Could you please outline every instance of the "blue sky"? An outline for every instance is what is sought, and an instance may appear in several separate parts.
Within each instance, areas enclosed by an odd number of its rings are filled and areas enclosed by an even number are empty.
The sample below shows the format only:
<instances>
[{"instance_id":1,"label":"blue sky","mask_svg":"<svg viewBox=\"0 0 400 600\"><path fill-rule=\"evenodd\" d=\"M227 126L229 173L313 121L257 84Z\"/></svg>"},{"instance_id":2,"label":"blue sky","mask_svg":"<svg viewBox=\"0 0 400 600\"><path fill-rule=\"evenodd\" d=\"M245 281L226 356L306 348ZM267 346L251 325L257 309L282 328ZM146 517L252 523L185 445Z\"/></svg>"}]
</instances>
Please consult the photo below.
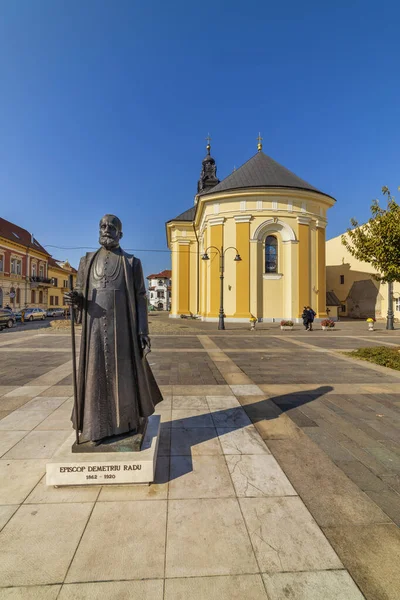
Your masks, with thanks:
<instances>
[{"instance_id":1,"label":"blue sky","mask_svg":"<svg viewBox=\"0 0 400 600\"><path fill-rule=\"evenodd\" d=\"M388 185L396 196L400 180L400 63L399 39L400 5L396 2L338 0L334 3L288 1L279 3L234 0L215 2L108 0L17 0L2 0L0 14L0 215L30 230L44 245L97 247L97 222L106 211L115 213L124 221L124 248L166 250L164 222L192 206L208 131L221 180L255 153L257 132L262 131L265 152L306 180L337 199L337 205L329 213L328 237L344 232L352 216L361 221L368 219L371 198L379 196L382 185ZM169 253L137 251L146 274L170 267ZM77 263L82 251L48 248L55 257Z\"/></svg>"}]
</instances>

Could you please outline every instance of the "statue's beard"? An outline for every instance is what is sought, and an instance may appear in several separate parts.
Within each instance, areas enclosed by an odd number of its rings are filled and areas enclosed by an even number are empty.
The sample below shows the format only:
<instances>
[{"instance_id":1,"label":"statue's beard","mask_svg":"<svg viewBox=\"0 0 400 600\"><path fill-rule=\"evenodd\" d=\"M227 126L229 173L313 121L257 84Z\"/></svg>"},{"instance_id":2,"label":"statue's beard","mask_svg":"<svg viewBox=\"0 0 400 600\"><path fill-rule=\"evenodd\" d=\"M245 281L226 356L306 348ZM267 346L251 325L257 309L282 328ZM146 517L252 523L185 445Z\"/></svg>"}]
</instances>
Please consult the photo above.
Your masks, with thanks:
<instances>
[{"instance_id":1,"label":"statue's beard","mask_svg":"<svg viewBox=\"0 0 400 600\"><path fill-rule=\"evenodd\" d=\"M115 248L119 246L119 240L117 240L111 237L105 236L101 236L100 235L99 242L104 248L109 249Z\"/></svg>"}]
</instances>

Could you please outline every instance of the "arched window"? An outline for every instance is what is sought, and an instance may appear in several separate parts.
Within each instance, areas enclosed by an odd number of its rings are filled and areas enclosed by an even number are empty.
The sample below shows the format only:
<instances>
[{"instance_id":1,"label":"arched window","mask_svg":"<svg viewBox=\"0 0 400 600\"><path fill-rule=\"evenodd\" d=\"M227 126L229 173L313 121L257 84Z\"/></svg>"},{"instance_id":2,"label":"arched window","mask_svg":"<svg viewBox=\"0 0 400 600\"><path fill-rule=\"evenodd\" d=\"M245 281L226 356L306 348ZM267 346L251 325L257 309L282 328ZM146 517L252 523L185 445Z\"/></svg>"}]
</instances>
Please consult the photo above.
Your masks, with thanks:
<instances>
[{"instance_id":1,"label":"arched window","mask_svg":"<svg viewBox=\"0 0 400 600\"><path fill-rule=\"evenodd\" d=\"M266 236L265 245L265 273L278 273L278 242L276 237L272 235Z\"/></svg>"}]
</instances>

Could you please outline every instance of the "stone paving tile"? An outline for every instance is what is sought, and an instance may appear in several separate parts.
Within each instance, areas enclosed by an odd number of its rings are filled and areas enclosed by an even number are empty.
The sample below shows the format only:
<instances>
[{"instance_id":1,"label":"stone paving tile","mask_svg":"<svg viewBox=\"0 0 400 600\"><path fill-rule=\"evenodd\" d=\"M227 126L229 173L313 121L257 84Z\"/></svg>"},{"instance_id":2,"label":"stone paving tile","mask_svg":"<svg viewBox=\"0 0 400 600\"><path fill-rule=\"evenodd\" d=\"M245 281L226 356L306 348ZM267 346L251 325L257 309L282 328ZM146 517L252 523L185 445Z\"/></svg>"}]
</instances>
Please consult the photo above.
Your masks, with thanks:
<instances>
[{"instance_id":1,"label":"stone paving tile","mask_svg":"<svg viewBox=\"0 0 400 600\"><path fill-rule=\"evenodd\" d=\"M197 395L204 396L210 395L214 396L219 395L232 395L232 391L228 385L200 385L196 383L193 385L173 385L172 390L173 396L188 396L192 395L197 396Z\"/></svg>"},{"instance_id":2,"label":"stone paving tile","mask_svg":"<svg viewBox=\"0 0 400 600\"><path fill-rule=\"evenodd\" d=\"M386 466L379 460L375 458L371 454L351 440L345 440L341 441L341 445L350 451L352 455L375 474L381 476L385 475L390 476L394 475L394 473L391 469Z\"/></svg>"},{"instance_id":3,"label":"stone paving tile","mask_svg":"<svg viewBox=\"0 0 400 600\"><path fill-rule=\"evenodd\" d=\"M214 456L194 455L192 456L171 456L170 470L169 499L208 498L224 498L235 497L235 492L224 456Z\"/></svg>"},{"instance_id":4,"label":"stone paving tile","mask_svg":"<svg viewBox=\"0 0 400 600\"><path fill-rule=\"evenodd\" d=\"M52 397L56 397L61 396L70 398L73 394L73 386L71 385L62 385L58 384L49 388L48 388L39 395L42 397L48 396Z\"/></svg>"},{"instance_id":5,"label":"stone paving tile","mask_svg":"<svg viewBox=\"0 0 400 600\"><path fill-rule=\"evenodd\" d=\"M143 500L132 502L99 502L95 506L66 577L65 583L131 579L163 578L164 573L164 564L167 503L162 500L155 502ZM118 540L119 552L110 552L110 540Z\"/></svg>"},{"instance_id":6,"label":"stone paving tile","mask_svg":"<svg viewBox=\"0 0 400 600\"><path fill-rule=\"evenodd\" d=\"M388 516L357 487L311 440L302 438L297 440L272 440L268 442L269 448L281 466L291 482L320 526L351 524L383 523L389 521Z\"/></svg>"},{"instance_id":7,"label":"stone paving tile","mask_svg":"<svg viewBox=\"0 0 400 600\"><path fill-rule=\"evenodd\" d=\"M366 493L396 524L400 527L400 495L394 491L389 488L384 490L374 491L367 491Z\"/></svg>"},{"instance_id":8,"label":"stone paving tile","mask_svg":"<svg viewBox=\"0 0 400 600\"><path fill-rule=\"evenodd\" d=\"M53 486L46 486L45 475L32 491L23 504L49 504L74 503L78 503L87 502L94 503L97 499L100 492L101 486L97 486L93 485L89 486L62 486L57 488Z\"/></svg>"},{"instance_id":9,"label":"stone paving tile","mask_svg":"<svg viewBox=\"0 0 400 600\"><path fill-rule=\"evenodd\" d=\"M92 508L89 502L79 504L68 504L26 505L21 507L4 528L0 534L0 585L6 586L38 585L62 582L83 531Z\"/></svg>"},{"instance_id":10,"label":"stone paving tile","mask_svg":"<svg viewBox=\"0 0 400 600\"><path fill-rule=\"evenodd\" d=\"M40 459L51 458L58 449L70 434L68 431L30 431L27 435L2 457L3 460L14 459Z\"/></svg>"},{"instance_id":11,"label":"stone paving tile","mask_svg":"<svg viewBox=\"0 0 400 600\"><path fill-rule=\"evenodd\" d=\"M216 411L234 408L240 408L241 405L236 397L232 395L233 396L206 396L206 399L210 412L214 412Z\"/></svg>"},{"instance_id":12,"label":"stone paving tile","mask_svg":"<svg viewBox=\"0 0 400 600\"><path fill-rule=\"evenodd\" d=\"M23 410L19 409L12 412L0 421L0 430L13 431L23 430L30 431L46 419L52 411L54 409L45 408L37 409Z\"/></svg>"},{"instance_id":13,"label":"stone paving tile","mask_svg":"<svg viewBox=\"0 0 400 600\"><path fill-rule=\"evenodd\" d=\"M158 450L158 457L170 456L171 450L171 427L162 422L161 424L159 441Z\"/></svg>"},{"instance_id":14,"label":"stone paving tile","mask_svg":"<svg viewBox=\"0 0 400 600\"><path fill-rule=\"evenodd\" d=\"M222 452L226 455L236 455L245 454L249 455L270 454L270 451L253 425L249 425L241 429L233 428L217 428L217 431L222 448Z\"/></svg>"},{"instance_id":15,"label":"stone paving tile","mask_svg":"<svg viewBox=\"0 0 400 600\"><path fill-rule=\"evenodd\" d=\"M24 385L17 388L5 394L4 398L22 397L26 397L28 400L36 397L44 393L49 387L45 385Z\"/></svg>"},{"instance_id":16,"label":"stone paving tile","mask_svg":"<svg viewBox=\"0 0 400 600\"><path fill-rule=\"evenodd\" d=\"M201 410L189 409L172 410L172 428L188 428L209 427L213 428L214 424L209 411L205 412Z\"/></svg>"},{"instance_id":17,"label":"stone paving tile","mask_svg":"<svg viewBox=\"0 0 400 600\"><path fill-rule=\"evenodd\" d=\"M232 498L212 499L170 500L168 514L166 564L166 577L168 578L258 573L258 567L237 499Z\"/></svg>"},{"instance_id":18,"label":"stone paving tile","mask_svg":"<svg viewBox=\"0 0 400 600\"><path fill-rule=\"evenodd\" d=\"M16 385L6 386L4 385L0 385L0 398L4 396L6 394L12 391L18 387L20 387Z\"/></svg>"},{"instance_id":19,"label":"stone paving tile","mask_svg":"<svg viewBox=\"0 0 400 600\"><path fill-rule=\"evenodd\" d=\"M381 462L388 468L395 473L400 474L400 457L393 453L383 447L379 447L375 446L376 447L367 447L366 450Z\"/></svg>"},{"instance_id":20,"label":"stone paving tile","mask_svg":"<svg viewBox=\"0 0 400 600\"><path fill-rule=\"evenodd\" d=\"M57 600L149 600L163 600L163 580L149 580L140 581L121 581L94 583L64 584Z\"/></svg>"},{"instance_id":21,"label":"stone paving tile","mask_svg":"<svg viewBox=\"0 0 400 600\"><path fill-rule=\"evenodd\" d=\"M342 569L342 564L323 534L302 502L298 497L271 498L241 498L240 503L261 571L271 573L285 571L302 571L332 569Z\"/></svg>"},{"instance_id":22,"label":"stone paving tile","mask_svg":"<svg viewBox=\"0 0 400 600\"><path fill-rule=\"evenodd\" d=\"M4 505L0 506L0 532L6 524L10 519L16 511L18 509L18 505Z\"/></svg>"},{"instance_id":23,"label":"stone paving tile","mask_svg":"<svg viewBox=\"0 0 400 600\"><path fill-rule=\"evenodd\" d=\"M263 576L269 600L322 600L364 600L363 596L348 573L343 570L331 571L324 571L297 573L276 573L271 575L265 574Z\"/></svg>"},{"instance_id":24,"label":"stone paving tile","mask_svg":"<svg viewBox=\"0 0 400 600\"><path fill-rule=\"evenodd\" d=\"M270 337L266 340L264 337L244 336L215 336L209 335L210 338L218 348L225 350L236 349L264 349L266 348L276 350L285 349L292 350L292 345L288 342L281 338L281 339Z\"/></svg>"},{"instance_id":25,"label":"stone paving tile","mask_svg":"<svg viewBox=\"0 0 400 600\"><path fill-rule=\"evenodd\" d=\"M128 485L116 485L102 486L97 502L117 502L143 500L166 500L168 496L168 489L170 476L169 457L158 456L157 460L155 477L154 482L150 485L146 484Z\"/></svg>"},{"instance_id":26,"label":"stone paving tile","mask_svg":"<svg viewBox=\"0 0 400 600\"><path fill-rule=\"evenodd\" d=\"M172 403L174 409L185 409L189 408L197 410L201 410L204 412L209 412L208 402L207 404L206 396L180 396L174 395Z\"/></svg>"},{"instance_id":27,"label":"stone paving tile","mask_svg":"<svg viewBox=\"0 0 400 600\"><path fill-rule=\"evenodd\" d=\"M398 600L400 587L400 571L398 567L400 563L400 530L393 524L373 524L366 526L347 526L325 528L324 533L337 552L344 565L350 572L353 578L360 588L367 600Z\"/></svg>"},{"instance_id":28,"label":"stone paving tile","mask_svg":"<svg viewBox=\"0 0 400 600\"><path fill-rule=\"evenodd\" d=\"M214 427L210 428L206 427L198 428L172 428L171 433L171 448L170 453L174 456L178 456L211 455L221 455L222 451L218 436Z\"/></svg>"},{"instance_id":29,"label":"stone paving tile","mask_svg":"<svg viewBox=\"0 0 400 600\"><path fill-rule=\"evenodd\" d=\"M11 409L9 410L0 410L0 421L6 417L10 414L11 414L12 410Z\"/></svg>"},{"instance_id":30,"label":"stone paving tile","mask_svg":"<svg viewBox=\"0 0 400 600\"><path fill-rule=\"evenodd\" d=\"M15 445L25 436L27 435L27 431L3 431L0 436L0 457L2 457Z\"/></svg>"},{"instance_id":31,"label":"stone paving tile","mask_svg":"<svg viewBox=\"0 0 400 600\"><path fill-rule=\"evenodd\" d=\"M222 410L218 410L211 413L211 416L214 423L215 427L224 428L230 428L234 427L238 428L245 427L251 424L251 422L243 408L239 407Z\"/></svg>"},{"instance_id":32,"label":"stone paving tile","mask_svg":"<svg viewBox=\"0 0 400 600\"><path fill-rule=\"evenodd\" d=\"M63 396L55 397L43 397L39 396L30 400L21 407L21 410L28 410L37 408L39 409L46 408L54 410L58 408L68 400L68 397Z\"/></svg>"},{"instance_id":33,"label":"stone paving tile","mask_svg":"<svg viewBox=\"0 0 400 600\"><path fill-rule=\"evenodd\" d=\"M388 488L381 478L376 476L373 472L357 460L343 461L339 460L334 462L362 491L372 491L377 492Z\"/></svg>"},{"instance_id":34,"label":"stone paving tile","mask_svg":"<svg viewBox=\"0 0 400 600\"><path fill-rule=\"evenodd\" d=\"M38 482L42 477L45 471L46 460L35 459L33 460L0 460L0 504L18 504L22 503Z\"/></svg>"},{"instance_id":35,"label":"stone paving tile","mask_svg":"<svg viewBox=\"0 0 400 600\"><path fill-rule=\"evenodd\" d=\"M40 586L20 587L4 588L0 589L0 600L56 600L61 587L60 585L49 585L47 586Z\"/></svg>"},{"instance_id":36,"label":"stone paving tile","mask_svg":"<svg viewBox=\"0 0 400 600\"><path fill-rule=\"evenodd\" d=\"M198 577L168 579L165 582L165 600L241 600L244 598L248 598L252 600L268 600L262 580L260 575L235 575L230 576Z\"/></svg>"},{"instance_id":37,"label":"stone paving tile","mask_svg":"<svg viewBox=\"0 0 400 600\"><path fill-rule=\"evenodd\" d=\"M283 496L298 495L272 455L248 455L242 454L240 455L227 455L225 458L238 497L254 497L277 496Z\"/></svg>"},{"instance_id":38,"label":"stone paving tile","mask_svg":"<svg viewBox=\"0 0 400 600\"><path fill-rule=\"evenodd\" d=\"M399 494L400 494L400 475L382 475L382 480Z\"/></svg>"},{"instance_id":39,"label":"stone paving tile","mask_svg":"<svg viewBox=\"0 0 400 600\"><path fill-rule=\"evenodd\" d=\"M71 417L73 406L73 400L71 399L66 401L58 408L38 424L35 431L41 430L46 431L59 430L71 431L72 427Z\"/></svg>"},{"instance_id":40,"label":"stone paving tile","mask_svg":"<svg viewBox=\"0 0 400 600\"><path fill-rule=\"evenodd\" d=\"M19 353L9 353L5 352L1 354L0 385L5 386L22 385L26 384L35 378L46 373L51 369L57 367L65 362L65 355L58 353L52 353L49 348L49 352L40 352L40 361L35 360L34 354L28 352L24 352L22 348Z\"/></svg>"},{"instance_id":41,"label":"stone paving tile","mask_svg":"<svg viewBox=\"0 0 400 600\"><path fill-rule=\"evenodd\" d=\"M203 347L197 336L174 336L162 337L159 336L152 338L152 349L155 351L159 349L202 349Z\"/></svg>"},{"instance_id":42,"label":"stone paving tile","mask_svg":"<svg viewBox=\"0 0 400 600\"><path fill-rule=\"evenodd\" d=\"M7 397L3 396L0 400L0 410L7 410L12 411L17 409L25 405L30 401L29 397L24 396L20 397L16 396L12 397Z\"/></svg>"}]
</instances>

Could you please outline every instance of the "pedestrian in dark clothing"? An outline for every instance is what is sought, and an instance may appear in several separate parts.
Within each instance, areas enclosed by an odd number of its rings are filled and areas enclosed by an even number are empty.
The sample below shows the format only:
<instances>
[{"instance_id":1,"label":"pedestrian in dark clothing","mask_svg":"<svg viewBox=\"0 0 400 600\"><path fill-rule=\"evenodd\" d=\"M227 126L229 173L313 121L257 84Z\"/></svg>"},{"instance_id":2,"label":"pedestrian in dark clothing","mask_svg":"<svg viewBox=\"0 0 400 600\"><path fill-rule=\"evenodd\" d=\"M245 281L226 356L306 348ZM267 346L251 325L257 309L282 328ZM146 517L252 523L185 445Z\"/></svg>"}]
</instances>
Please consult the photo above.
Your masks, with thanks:
<instances>
[{"instance_id":1,"label":"pedestrian in dark clothing","mask_svg":"<svg viewBox=\"0 0 400 600\"><path fill-rule=\"evenodd\" d=\"M305 330L308 330L309 326L309 323L310 315L308 310L307 307L304 307L302 315L303 323Z\"/></svg>"},{"instance_id":2,"label":"pedestrian in dark clothing","mask_svg":"<svg viewBox=\"0 0 400 600\"><path fill-rule=\"evenodd\" d=\"M308 305L307 309L309 316L309 330L311 331L313 330L312 327L314 319L316 315L315 311L309 306Z\"/></svg>"}]
</instances>

